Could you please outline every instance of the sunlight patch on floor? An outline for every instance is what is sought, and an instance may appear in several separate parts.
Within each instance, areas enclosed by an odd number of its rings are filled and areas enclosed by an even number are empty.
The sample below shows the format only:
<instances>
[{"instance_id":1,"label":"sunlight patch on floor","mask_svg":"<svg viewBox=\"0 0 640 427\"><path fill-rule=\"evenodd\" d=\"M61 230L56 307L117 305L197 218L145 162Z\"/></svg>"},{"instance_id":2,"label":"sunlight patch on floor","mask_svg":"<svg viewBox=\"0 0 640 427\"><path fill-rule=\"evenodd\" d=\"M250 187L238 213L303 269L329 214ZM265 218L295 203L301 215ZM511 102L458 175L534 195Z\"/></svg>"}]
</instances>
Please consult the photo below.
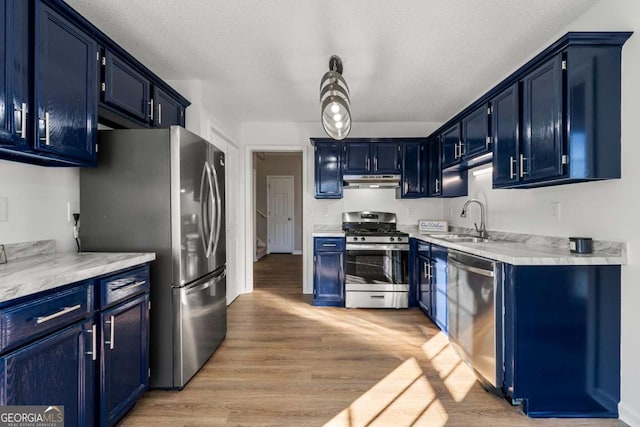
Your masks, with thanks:
<instances>
[{"instance_id":1,"label":"sunlight patch on floor","mask_svg":"<svg viewBox=\"0 0 640 427\"><path fill-rule=\"evenodd\" d=\"M327 423L324 427L395 426L399 427L417 425L444 426L448 418L446 411L436 397L436 393L426 377L416 359L411 357L400 365Z\"/></svg>"},{"instance_id":2,"label":"sunlight patch on floor","mask_svg":"<svg viewBox=\"0 0 640 427\"><path fill-rule=\"evenodd\" d=\"M447 337L441 331L421 346L423 351L438 374L452 397L457 402L463 401L474 385L476 380L475 375L469 367L459 359L449 344Z\"/></svg>"}]
</instances>

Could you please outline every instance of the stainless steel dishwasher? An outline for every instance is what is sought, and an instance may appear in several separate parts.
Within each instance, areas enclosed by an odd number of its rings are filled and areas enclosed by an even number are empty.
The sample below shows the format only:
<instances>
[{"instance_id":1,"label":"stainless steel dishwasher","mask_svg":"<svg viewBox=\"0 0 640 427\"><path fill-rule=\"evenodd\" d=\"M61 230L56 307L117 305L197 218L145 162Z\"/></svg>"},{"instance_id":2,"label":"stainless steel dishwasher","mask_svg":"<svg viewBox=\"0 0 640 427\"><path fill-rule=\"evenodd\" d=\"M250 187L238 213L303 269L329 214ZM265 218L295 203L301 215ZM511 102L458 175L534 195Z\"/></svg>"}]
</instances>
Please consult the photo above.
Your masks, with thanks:
<instances>
[{"instance_id":1,"label":"stainless steel dishwasher","mask_svg":"<svg viewBox=\"0 0 640 427\"><path fill-rule=\"evenodd\" d=\"M481 383L489 390L499 392L503 382L503 329L502 310L503 304L501 274L501 264L495 261L451 250L448 257L448 279L447 284L449 340L461 359L473 369Z\"/></svg>"}]
</instances>

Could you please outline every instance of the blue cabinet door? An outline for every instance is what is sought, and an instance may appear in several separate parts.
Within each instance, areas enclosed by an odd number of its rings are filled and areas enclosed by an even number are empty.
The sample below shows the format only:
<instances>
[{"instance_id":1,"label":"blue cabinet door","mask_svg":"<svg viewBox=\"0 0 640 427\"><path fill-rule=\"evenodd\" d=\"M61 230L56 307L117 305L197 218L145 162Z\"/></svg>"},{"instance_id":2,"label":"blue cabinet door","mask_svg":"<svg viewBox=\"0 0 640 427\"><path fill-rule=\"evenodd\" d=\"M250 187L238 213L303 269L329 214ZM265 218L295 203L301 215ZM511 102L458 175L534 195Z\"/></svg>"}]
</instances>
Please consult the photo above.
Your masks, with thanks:
<instances>
[{"instance_id":1,"label":"blue cabinet door","mask_svg":"<svg viewBox=\"0 0 640 427\"><path fill-rule=\"evenodd\" d=\"M441 151L441 138L434 138L428 142L428 165L429 163L428 172L428 196L433 197L440 196L442 191L442 174Z\"/></svg>"},{"instance_id":2,"label":"blue cabinet door","mask_svg":"<svg viewBox=\"0 0 640 427\"><path fill-rule=\"evenodd\" d=\"M35 79L34 83L36 136L34 148L39 151L88 162L95 162L95 153L97 122L97 91L98 51L96 42L87 34L54 10L40 1L35 1L35 50L34 63Z\"/></svg>"},{"instance_id":3,"label":"blue cabinet door","mask_svg":"<svg viewBox=\"0 0 640 427\"><path fill-rule=\"evenodd\" d=\"M447 333L448 329L447 288L447 264L448 252L446 248L435 245L431 246L431 267L432 299L432 318L436 324L443 332Z\"/></svg>"},{"instance_id":4,"label":"blue cabinet door","mask_svg":"<svg viewBox=\"0 0 640 427\"><path fill-rule=\"evenodd\" d=\"M371 153L373 160L373 168L372 172L375 174L395 174L400 173L401 165L400 166L401 148L397 142L371 142Z\"/></svg>"},{"instance_id":5,"label":"blue cabinet door","mask_svg":"<svg viewBox=\"0 0 640 427\"><path fill-rule=\"evenodd\" d=\"M426 152L426 143L423 142L414 141L410 142L401 142L402 153L401 193L401 198L418 198L427 196L427 172L428 164Z\"/></svg>"},{"instance_id":6,"label":"blue cabinet door","mask_svg":"<svg viewBox=\"0 0 640 427\"><path fill-rule=\"evenodd\" d=\"M164 128L176 125L184 127L185 123L185 109L178 101L160 88L155 85L153 92L154 92L153 103L154 112L153 115L153 126Z\"/></svg>"},{"instance_id":7,"label":"blue cabinet door","mask_svg":"<svg viewBox=\"0 0 640 427\"><path fill-rule=\"evenodd\" d=\"M344 247L344 238L337 242L335 238L324 239L322 238L314 238L314 247L319 248L314 253L314 274L313 305L320 306L344 306L344 251L334 249ZM326 246L327 250L321 249Z\"/></svg>"},{"instance_id":8,"label":"blue cabinet door","mask_svg":"<svg viewBox=\"0 0 640 427\"><path fill-rule=\"evenodd\" d=\"M92 346L94 330L91 323L79 323L60 331L0 357L0 405L41 405L64 406L64 426L81 427L94 425L94 401L92 397L94 392L96 368L97 363L92 359L96 349Z\"/></svg>"},{"instance_id":9,"label":"blue cabinet door","mask_svg":"<svg viewBox=\"0 0 640 427\"><path fill-rule=\"evenodd\" d=\"M460 128L460 124L458 123L450 127L442 133L441 137L442 145L442 167L443 169L460 161L460 147L461 141Z\"/></svg>"},{"instance_id":10,"label":"blue cabinet door","mask_svg":"<svg viewBox=\"0 0 640 427\"><path fill-rule=\"evenodd\" d=\"M498 188L508 186L518 182L519 178L519 141L518 132L519 120L518 85L514 84L493 98L491 102L492 110L491 121L492 119L493 163L493 187Z\"/></svg>"},{"instance_id":11,"label":"blue cabinet door","mask_svg":"<svg viewBox=\"0 0 640 427\"><path fill-rule=\"evenodd\" d=\"M104 59L104 84L102 88L102 101L109 106L114 107L125 112L129 115L141 122L147 123L151 117L150 92L150 81L127 62L106 49Z\"/></svg>"},{"instance_id":12,"label":"blue cabinet door","mask_svg":"<svg viewBox=\"0 0 640 427\"><path fill-rule=\"evenodd\" d=\"M100 426L113 426L132 407L148 387L149 333L148 329L149 321L148 312L149 294L143 294L136 298L101 313L100 318L102 342L101 351L100 408Z\"/></svg>"},{"instance_id":13,"label":"blue cabinet door","mask_svg":"<svg viewBox=\"0 0 640 427\"><path fill-rule=\"evenodd\" d=\"M563 112L562 63L562 55L558 54L523 77L522 82L522 152L519 159L520 173L525 181L531 181L547 179L561 176L563 172L562 156L563 152L562 117Z\"/></svg>"},{"instance_id":14,"label":"blue cabinet door","mask_svg":"<svg viewBox=\"0 0 640 427\"><path fill-rule=\"evenodd\" d=\"M417 284L418 292L418 304L425 314L431 318L433 317L432 308L432 288L430 276L431 264L430 259L422 255L418 255L417 270L417 276L418 280Z\"/></svg>"},{"instance_id":15,"label":"blue cabinet door","mask_svg":"<svg viewBox=\"0 0 640 427\"><path fill-rule=\"evenodd\" d=\"M367 174L371 172L372 163L371 159L370 144L369 142L344 142L344 174L348 175Z\"/></svg>"},{"instance_id":16,"label":"blue cabinet door","mask_svg":"<svg viewBox=\"0 0 640 427\"><path fill-rule=\"evenodd\" d=\"M338 142L327 142L315 141L314 154L314 167L315 198L320 199L333 199L342 198L343 191L342 168L342 162L341 158L342 148L342 144Z\"/></svg>"},{"instance_id":17,"label":"blue cabinet door","mask_svg":"<svg viewBox=\"0 0 640 427\"><path fill-rule=\"evenodd\" d=\"M463 158L468 158L486 153L490 151L489 134L489 125L488 104L482 104L463 118L461 123L462 141L462 145L459 153Z\"/></svg>"},{"instance_id":18,"label":"blue cabinet door","mask_svg":"<svg viewBox=\"0 0 640 427\"><path fill-rule=\"evenodd\" d=\"M28 114L30 106L29 83L30 64L29 57L29 3L24 1L6 0L0 0L0 21L4 26L0 31L0 147L7 146L30 147L31 128L28 124Z\"/></svg>"}]
</instances>

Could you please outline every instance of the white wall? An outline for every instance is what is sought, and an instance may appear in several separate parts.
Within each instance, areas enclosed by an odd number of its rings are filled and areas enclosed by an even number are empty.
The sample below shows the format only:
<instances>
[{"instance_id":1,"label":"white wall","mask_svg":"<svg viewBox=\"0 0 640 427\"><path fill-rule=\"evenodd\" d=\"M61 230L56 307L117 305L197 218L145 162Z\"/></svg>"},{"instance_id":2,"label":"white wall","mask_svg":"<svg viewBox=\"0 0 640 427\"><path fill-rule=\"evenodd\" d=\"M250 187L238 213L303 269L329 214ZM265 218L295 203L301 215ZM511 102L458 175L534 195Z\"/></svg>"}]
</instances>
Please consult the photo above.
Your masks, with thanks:
<instances>
[{"instance_id":1,"label":"white wall","mask_svg":"<svg viewBox=\"0 0 640 427\"><path fill-rule=\"evenodd\" d=\"M339 226L341 222L340 216L343 211L360 210L376 210L397 212L401 224L417 224L418 219L434 219L443 217L443 201L439 199L427 200L408 200L400 201L395 199L395 191L387 189L345 190L343 199L333 200L318 200L314 198L313 163L313 151L309 139L313 137L326 137L320 123L269 123L244 123L241 129L241 139L245 149L244 160L246 164L250 164L252 151L273 151L273 147L283 150L303 150L306 155L306 163L304 169L306 184L303 191L303 257L304 293L312 293L312 256L313 252L311 234L316 224L330 224ZM360 123L354 124L350 137L405 137L426 136L439 127L440 123L415 123ZM245 212L253 212L249 188L252 177L245 172ZM252 236L245 237L245 259L250 259L253 249ZM247 283L246 292L252 291L253 270L251 265L247 264L246 273ZM245 215L246 223L245 229L253 230L252 215Z\"/></svg>"},{"instance_id":2,"label":"white wall","mask_svg":"<svg viewBox=\"0 0 640 427\"><path fill-rule=\"evenodd\" d=\"M469 197L477 197L487 202L489 214L487 228L511 231L559 236L583 235L605 240L628 241L628 265L622 268L622 302L621 391L620 418L633 426L640 426L640 343L637 326L640 321L640 254L637 249L640 244L640 228L638 224L638 213L640 209L637 186L640 181L640 169L636 164L640 154L637 125L640 117L640 3L636 0L601 0L562 32L551 38L541 49L568 31L636 31L623 47L622 86L622 180L575 184L529 190L491 190L491 176L470 177ZM473 205L467 220L459 218L460 209L466 198L458 198L445 202L445 214L454 213L449 219L453 224L472 227L480 215ZM554 202L560 202L560 217L555 219L552 215Z\"/></svg>"},{"instance_id":3,"label":"white wall","mask_svg":"<svg viewBox=\"0 0 640 427\"><path fill-rule=\"evenodd\" d=\"M79 173L77 168L63 168L43 167L7 161L0 160L0 198L6 198L8 202L8 221L0 223L0 243L12 243L52 239L56 241L56 251L61 252L74 252L76 248L75 241L73 237L73 223L67 222L67 202L79 203Z\"/></svg>"}]
</instances>

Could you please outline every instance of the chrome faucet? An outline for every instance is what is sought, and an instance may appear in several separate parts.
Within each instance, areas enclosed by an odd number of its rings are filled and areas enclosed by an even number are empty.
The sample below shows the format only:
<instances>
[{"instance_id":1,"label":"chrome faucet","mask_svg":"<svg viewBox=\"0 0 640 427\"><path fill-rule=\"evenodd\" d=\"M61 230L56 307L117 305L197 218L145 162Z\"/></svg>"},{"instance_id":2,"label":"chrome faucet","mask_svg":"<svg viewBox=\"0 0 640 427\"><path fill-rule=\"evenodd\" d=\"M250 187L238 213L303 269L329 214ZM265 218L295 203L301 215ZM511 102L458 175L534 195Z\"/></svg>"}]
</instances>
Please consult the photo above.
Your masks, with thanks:
<instances>
[{"instance_id":1,"label":"chrome faucet","mask_svg":"<svg viewBox=\"0 0 640 427\"><path fill-rule=\"evenodd\" d=\"M467 212L468 206L472 203L477 203L480 207L480 227L478 227L477 223L474 223L474 227L480 238L486 238L488 237L485 225L485 206L480 200L476 199L470 199L466 201L463 207L460 217L465 218L467 217Z\"/></svg>"}]
</instances>

